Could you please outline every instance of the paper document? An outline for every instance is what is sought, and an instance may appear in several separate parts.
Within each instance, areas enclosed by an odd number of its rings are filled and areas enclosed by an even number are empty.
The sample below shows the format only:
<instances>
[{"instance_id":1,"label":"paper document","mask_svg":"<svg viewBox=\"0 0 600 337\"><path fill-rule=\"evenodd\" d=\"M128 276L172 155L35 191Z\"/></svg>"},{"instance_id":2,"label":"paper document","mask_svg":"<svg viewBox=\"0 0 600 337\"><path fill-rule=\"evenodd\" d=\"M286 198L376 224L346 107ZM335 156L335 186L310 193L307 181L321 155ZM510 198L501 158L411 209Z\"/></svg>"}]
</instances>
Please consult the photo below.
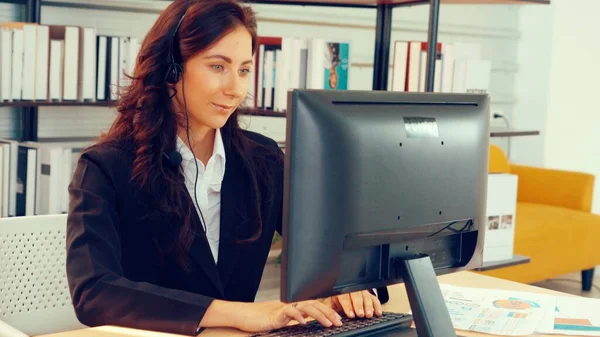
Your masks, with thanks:
<instances>
[{"instance_id":1,"label":"paper document","mask_svg":"<svg viewBox=\"0 0 600 337\"><path fill-rule=\"evenodd\" d=\"M549 334L576 335L579 336L600 336L600 300L580 297L566 297L560 296L556 298L556 306L554 314L554 324L552 329L547 329L541 330L538 332Z\"/></svg>"},{"instance_id":2,"label":"paper document","mask_svg":"<svg viewBox=\"0 0 600 337\"><path fill-rule=\"evenodd\" d=\"M541 330L549 331L554 329L554 312L556 305L556 297L532 293L474 288L467 288L441 284L441 288L454 328L461 330L467 330L499 335L516 336L529 335Z\"/></svg>"},{"instance_id":3,"label":"paper document","mask_svg":"<svg viewBox=\"0 0 600 337\"><path fill-rule=\"evenodd\" d=\"M546 295L526 292L464 287L442 284L440 285L454 328L461 330L467 330L499 335L518 336L536 334L548 334L586 336L600 336L600 299Z\"/></svg>"}]
</instances>

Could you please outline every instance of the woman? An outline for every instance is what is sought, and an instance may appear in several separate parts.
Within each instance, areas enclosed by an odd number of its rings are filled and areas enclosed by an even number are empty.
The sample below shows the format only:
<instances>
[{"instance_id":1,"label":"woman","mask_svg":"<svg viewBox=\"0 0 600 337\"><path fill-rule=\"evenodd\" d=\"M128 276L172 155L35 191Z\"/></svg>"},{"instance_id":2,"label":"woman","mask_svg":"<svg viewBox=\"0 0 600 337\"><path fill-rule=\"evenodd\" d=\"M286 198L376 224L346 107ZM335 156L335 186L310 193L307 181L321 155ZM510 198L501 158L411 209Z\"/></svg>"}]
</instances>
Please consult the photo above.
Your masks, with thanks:
<instances>
[{"instance_id":1,"label":"woman","mask_svg":"<svg viewBox=\"0 0 600 337\"><path fill-rule=\"evenodd\" d=\"M241 6L236 0L176 0L161 14L143 42L131 82L118 103L119 115L109 131L99 142L82 153L69 188L71 197L67 233L67 274L74 307L79 320L88 326L113 325L191 335L206 327L232 327L251 332L263 331L286 326L292 319L304 323L307 316L313 317L325 326L340 325L339 311L351 317L381 315L381 306L376 297L367 292L360 292L319 301L284 304L280 302L253 303L260 281L274 232L281 232L283 155L272 139L239 129L237 108L245 98L257 39L255 16L250 8Z\"/></svg>"}]
</instances>

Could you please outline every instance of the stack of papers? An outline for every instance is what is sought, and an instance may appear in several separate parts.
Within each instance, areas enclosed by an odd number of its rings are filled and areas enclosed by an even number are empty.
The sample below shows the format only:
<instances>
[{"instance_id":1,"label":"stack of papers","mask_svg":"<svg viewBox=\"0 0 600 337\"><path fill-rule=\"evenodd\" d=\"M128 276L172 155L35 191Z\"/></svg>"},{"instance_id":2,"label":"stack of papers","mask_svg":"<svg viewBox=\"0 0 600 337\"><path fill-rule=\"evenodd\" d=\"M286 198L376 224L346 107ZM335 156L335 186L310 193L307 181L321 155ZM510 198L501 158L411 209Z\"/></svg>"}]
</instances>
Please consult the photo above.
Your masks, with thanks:
<instances>
[{"instance_id":1,"label":"stack of papers","mask_svg":"<svg viewBox=\"0 0 600 337\"><path fill-rule=\"evenodd\" d=\"M441 289L455 329L467 330L499 335L516 336L530 335L536 333L587 336L600 336L600 300L577 297L565 297L523 292L488 289L460 287L442 284Z\"/></svg>"}]
</instances>

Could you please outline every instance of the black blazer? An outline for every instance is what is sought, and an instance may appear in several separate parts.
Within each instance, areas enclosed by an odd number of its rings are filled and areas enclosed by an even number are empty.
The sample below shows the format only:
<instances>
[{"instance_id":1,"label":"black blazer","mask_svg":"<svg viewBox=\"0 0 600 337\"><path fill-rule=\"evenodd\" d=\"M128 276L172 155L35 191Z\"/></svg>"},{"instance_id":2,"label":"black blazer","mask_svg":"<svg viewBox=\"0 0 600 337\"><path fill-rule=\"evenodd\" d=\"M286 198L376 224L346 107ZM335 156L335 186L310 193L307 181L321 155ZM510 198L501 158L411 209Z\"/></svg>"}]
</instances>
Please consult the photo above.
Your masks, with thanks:
<instances>
[{"instance_id":1,"label":"black blazer","mask_svg":"<svg viewBox=\"0 0 600 337\"><path fill-rule=\"evenodd\" d=\"M268 182L272 186L261 186L261 196L271 187L275 194L263 195L262 210L263 225L262 234L256 242L249 244L236 244L233 239L236 227L246 219L245 212L254 202L250 188L250 179L240 156L233 149L223 134L226 155L226 167L221 193L221 225L218 266L214 261L207 240L202 236L196 235L190 249L191 271L187 272L172 258L162 262L155 248L151 229L165 226L163 218L143 201L153 197L142 193L130 183L134 153L133 147L126 145L95 145L81 154L69 189L70 199L66 238L67 250L67 277L75 311L80 322L88 326L113 325L188 335L199 334L198 325L213 299L254 302L275 230L281 232L283 175L283 161L274 160L267 166ZM272 150L278 156L284 156L273 140L258 134L244 131L248 137ZM197 213L193 212L195 224L200 224ZM186 189L187 201L192 203Z\"/></svg>"}]
</instances>

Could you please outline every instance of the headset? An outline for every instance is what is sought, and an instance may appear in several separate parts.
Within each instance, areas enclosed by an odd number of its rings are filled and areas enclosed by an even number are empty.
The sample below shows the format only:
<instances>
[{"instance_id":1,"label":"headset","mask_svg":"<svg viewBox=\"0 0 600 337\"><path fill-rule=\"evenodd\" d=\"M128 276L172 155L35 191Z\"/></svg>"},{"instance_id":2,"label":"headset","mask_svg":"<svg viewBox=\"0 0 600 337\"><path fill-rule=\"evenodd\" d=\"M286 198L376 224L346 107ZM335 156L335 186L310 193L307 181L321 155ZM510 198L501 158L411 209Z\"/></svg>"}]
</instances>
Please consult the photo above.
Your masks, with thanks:
<instances>
[{"instance_id":1,"label":"headset","mask_svg":"<svg viewBox=\"0 0 600 337\"><path fill-rule=\"evenodd\" d=\"M172 35L169 43L168 56L168 62L167 67L165 75L165 81L170 84L174 84L178 83L182 75L183 70L181 65L175 61L174 44L178 31L185 17L185 13L184 13L178 23Z\"/></svg>"},{"instance_id":2,"label":"headset","mask_svg":"<svg viewBox=\"0 0 600 337\"><path fill-rule=\"evenodd\" d=\"M167 65L165 75L165 82L172 85L182 81L182 93L184 104L186 123L186 132L188 144L193 155L196 171L196 177L194 183L194 199L201 219L201 223L204 236L206 236L206 223L199 205L197 197L197 185L199 174L199 169L196 157L192 147L189 133L189 117L185 95L184 87L183 70L182 65L175 61L174 45L177 37L178 31L185 17L185 13L184 13L177 24L173 33L170 38L169 45ZM182 161L182 156L177 150L167 153L163 152L163 154L167 159L170 165L175 166L179 166Z\"/></svg>"}]
</instances>

